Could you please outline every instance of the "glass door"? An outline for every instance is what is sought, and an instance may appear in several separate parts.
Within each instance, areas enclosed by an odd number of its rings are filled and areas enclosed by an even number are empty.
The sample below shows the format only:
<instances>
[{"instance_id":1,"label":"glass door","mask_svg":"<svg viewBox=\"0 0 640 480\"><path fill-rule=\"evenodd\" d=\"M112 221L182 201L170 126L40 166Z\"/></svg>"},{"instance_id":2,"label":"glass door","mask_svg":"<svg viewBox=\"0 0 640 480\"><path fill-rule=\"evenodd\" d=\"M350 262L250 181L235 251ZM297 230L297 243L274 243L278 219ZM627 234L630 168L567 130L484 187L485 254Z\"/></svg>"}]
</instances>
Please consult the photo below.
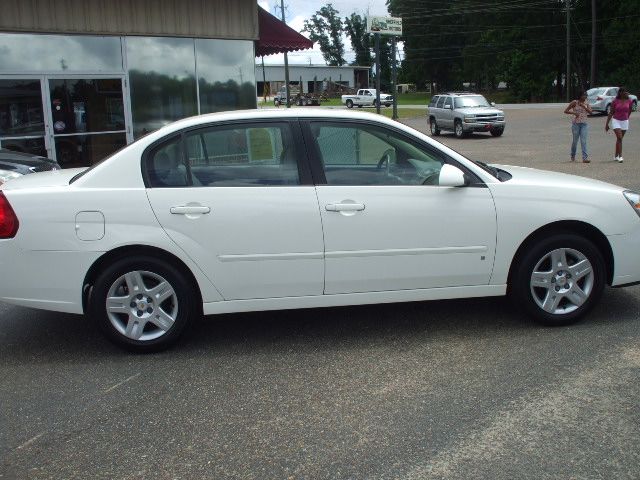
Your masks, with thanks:
<instances>
[{"instance_id":1,"label":"glass door","mask_svg":"<svg viewBox=\"0 0 640 480\"><path fill-rule=\"evenodd\" d=\"M18 78L2 77L0 81L0 147L16 151L43 156L48 156L46 130L43 102L44 95L41 77L25 78Z\"/></svg>"},{"instance_id":2,"label":"glass door","mask_svg":"<svg viewBox=\"0 0 640 480\"><path fill-rule=\"evenodd\" d=\"M54 157L63 168L82 167L96 163L127 144L127 124L125 112L124 77L94 78L78 77L74 78L64 77L47 77L47 93L49 112L51 120L49 131Z\"/></svg>"}]
</instances>

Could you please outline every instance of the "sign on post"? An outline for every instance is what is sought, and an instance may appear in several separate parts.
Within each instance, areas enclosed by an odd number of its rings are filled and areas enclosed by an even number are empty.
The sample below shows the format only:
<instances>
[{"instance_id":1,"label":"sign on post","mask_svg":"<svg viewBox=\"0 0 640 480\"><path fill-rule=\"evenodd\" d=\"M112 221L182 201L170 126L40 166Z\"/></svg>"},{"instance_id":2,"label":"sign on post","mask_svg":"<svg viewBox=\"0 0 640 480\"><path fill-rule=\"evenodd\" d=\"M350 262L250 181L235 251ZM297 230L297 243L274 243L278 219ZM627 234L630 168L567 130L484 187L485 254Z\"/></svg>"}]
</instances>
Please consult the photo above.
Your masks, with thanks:
<instances>
[{"instance_id":1,"label":"sign on post","mask_svg":"<svg viewBox=\"0 0 640 480\"><path fill-rule=\"evenodd\" d=\"M394 17L367 17L367 33L377 33L383 35L387 35L402 36L402 19Z\"/></svg>"}]
</instances>

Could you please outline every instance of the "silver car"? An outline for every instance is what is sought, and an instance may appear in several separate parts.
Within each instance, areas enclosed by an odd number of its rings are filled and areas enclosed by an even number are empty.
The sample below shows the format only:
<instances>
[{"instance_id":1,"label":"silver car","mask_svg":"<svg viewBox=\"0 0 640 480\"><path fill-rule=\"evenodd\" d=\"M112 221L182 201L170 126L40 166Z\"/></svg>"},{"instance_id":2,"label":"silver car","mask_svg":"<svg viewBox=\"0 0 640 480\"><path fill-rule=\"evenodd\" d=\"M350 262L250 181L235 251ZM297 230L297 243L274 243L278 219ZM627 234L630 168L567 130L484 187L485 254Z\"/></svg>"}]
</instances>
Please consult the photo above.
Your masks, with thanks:
<instances>
[{"instance_id":1,"label":"silver car","mask_svg":"<svg viewBox=\"0 0 640 480\"><path fill-rule=\"evenodd\" d=\"M618 87L598 87L587 90L587 100L593 111L608 114L610 113L610 107L618 92ZM637 111L637 96L635 95L629 94L629 98L633 101L633 111Z\"/></svg>"},{"instance_id":2,"label":"silver car","mask_svg":"<svg viewBox=\"0 0 640 480\"><path fill-rule=\"evenodd\" d=\"M428 107L428 113L431 135L439 135L442 130L454 131L456 137L461 138L474 132L489 132L493 136L502 136L506 124L504 112L494 107L494 103L489 103L483 95L470 93L448 93L433 96Z\"/></svg>"}]
</instances>

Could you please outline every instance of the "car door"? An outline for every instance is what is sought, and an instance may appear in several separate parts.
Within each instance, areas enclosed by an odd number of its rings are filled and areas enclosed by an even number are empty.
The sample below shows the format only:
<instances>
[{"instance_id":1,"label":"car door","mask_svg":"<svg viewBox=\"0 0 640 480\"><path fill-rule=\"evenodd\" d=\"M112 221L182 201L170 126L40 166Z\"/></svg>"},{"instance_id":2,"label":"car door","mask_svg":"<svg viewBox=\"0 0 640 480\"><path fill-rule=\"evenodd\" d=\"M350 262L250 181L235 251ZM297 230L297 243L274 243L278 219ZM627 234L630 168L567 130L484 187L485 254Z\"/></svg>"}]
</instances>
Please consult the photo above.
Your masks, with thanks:
<instances>
[{"instance_id":1,"label":"car door","mask_svg":"<svg viewBox=\"0 0 640 480\"><path fill-rule=\"evenodd\" d=\"M489 189L481 184L459 188L438 186L438 176L443 163L453 163L444 153L432 146L424 144L393 128L359 122L314 120L305 124L306 141L311 147L325 241L325 294L420 289L488 284L492 270L496 241L496 217L493 199Z\"/></svg>"},{"instance_id":2,"label":"car door","mask_svg":"<svg viewBox=\"0 0 640 480\"><path fill-rule=\"evenodd\" d=\"M444 123L448 129L453 129L454 125L453 101L453 99L451 96L446 96L443 111L442 109L442 114L444 121Z\"/></svg>"},{"instance_id":3,"label":"car door","mask_svg":"<svg viewBox=\"0 0 640 480\"><path fill-rule=\"evenodd\" d=\"M446 98L445 96L440 96L437 103L435 110L435 111L436 120L441 129L446 127L445 123L444 110L444 105Z\"/></svg>"},{"instance_id":4,"label":"car door","mask_svg":"<svg viewBox=\"0 0 640 480\"><path fill-rule=\"evenodd\" d=\"M321 295L323 290L323 244L321 223L315 190L311 180L304 153L295 139L301 136L298 123L279 122L215 124L183 132L155 145L145 153L144 164L147 194L155 215L167 233L206 273L225 299L248 299Z\"/></svg>"}]
</instances>

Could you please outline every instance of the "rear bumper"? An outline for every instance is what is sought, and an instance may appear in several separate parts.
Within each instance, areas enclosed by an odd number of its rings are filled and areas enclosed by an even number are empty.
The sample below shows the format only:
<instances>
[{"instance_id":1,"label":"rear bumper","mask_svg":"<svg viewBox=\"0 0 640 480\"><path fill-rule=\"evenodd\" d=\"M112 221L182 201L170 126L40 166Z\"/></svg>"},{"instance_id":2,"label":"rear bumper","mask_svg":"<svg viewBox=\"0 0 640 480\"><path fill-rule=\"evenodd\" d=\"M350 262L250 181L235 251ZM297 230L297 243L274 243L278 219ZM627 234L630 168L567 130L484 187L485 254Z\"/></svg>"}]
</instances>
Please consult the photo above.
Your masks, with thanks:
<instances>
[{"instance_id":1,"label":"rear bumper","mask_svg":"<svg viewBox=\"0 0 640 480\"><path fill-rule=\"evenodd\" d=\"M102 253L98 252L38 251L24 251L18 248L14 240L1 240L0 245L0 301L16 305L62 312L83 314L82 297L82 289L86 273L90 267Z\"/></svg>"}]
</instances>

